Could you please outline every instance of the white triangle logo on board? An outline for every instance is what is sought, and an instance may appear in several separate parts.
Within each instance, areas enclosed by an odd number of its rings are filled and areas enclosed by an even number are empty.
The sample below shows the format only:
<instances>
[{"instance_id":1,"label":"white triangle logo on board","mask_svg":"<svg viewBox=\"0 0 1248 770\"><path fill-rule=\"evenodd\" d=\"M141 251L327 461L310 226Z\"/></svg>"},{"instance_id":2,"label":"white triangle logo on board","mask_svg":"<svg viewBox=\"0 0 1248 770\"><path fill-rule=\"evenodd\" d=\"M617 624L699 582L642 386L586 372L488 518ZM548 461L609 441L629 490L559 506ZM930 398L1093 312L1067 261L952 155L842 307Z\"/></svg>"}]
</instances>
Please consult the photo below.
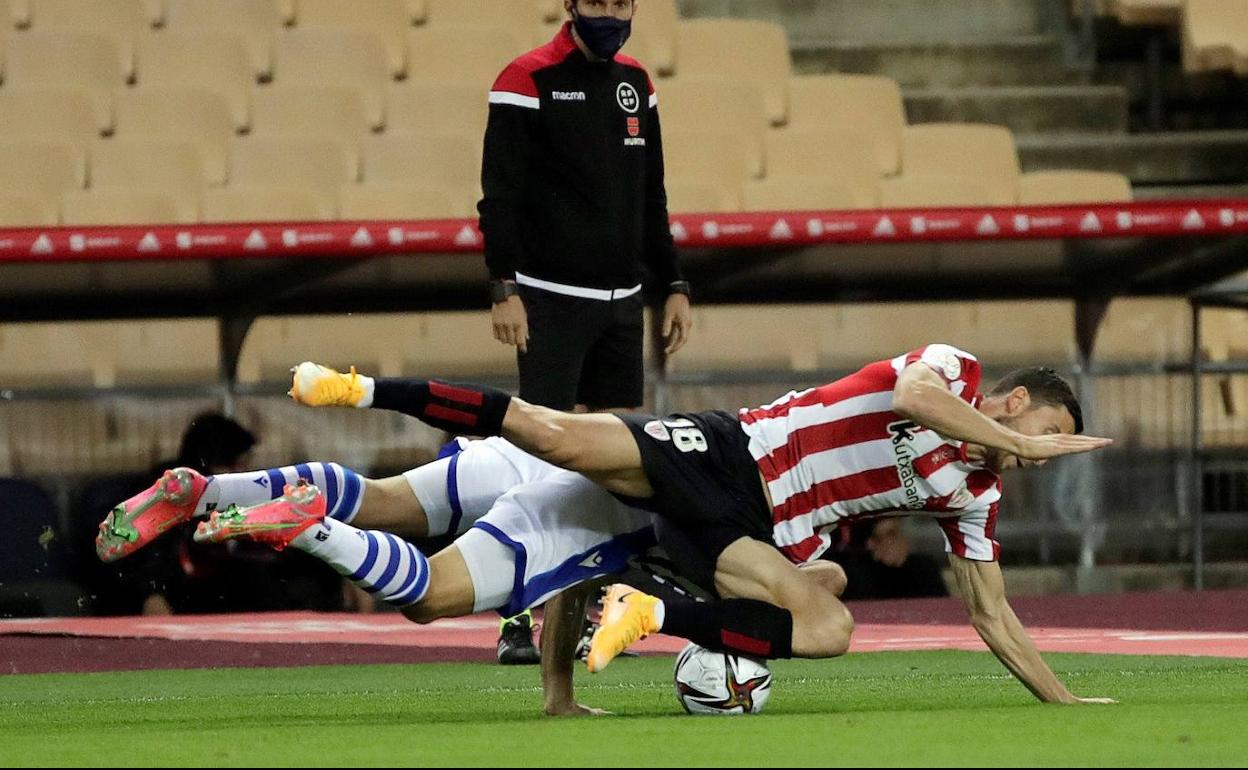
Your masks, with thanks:
<instances>
[{"instance_id":1,"label":"white triangle logo on board","mask_svg":"<svg viewBox=\"0 0 1248 770\"><path fill-rule=\"evenodd\" d=\"M32 245L31 250L31 254L54 254L55 248L50 238L47 234L41 234Z\"/></svg>"},{"instance_id":2,"label":"white triangle logo on board","mask_svg":"<svg viewBox=\"0 0 1248 770\"><path fill-rule=\"evenodd\" d=\"M1205 221L1201 215L1197 210L1193 209L1184 217L1182 224L1183 229L1191 230L1204 229L1206 225Z\"/></svg>"},{"instance_id":3,"label":"white triangle logo on board","mask_svg":"<svg viewBox=\"0 0 1248 770\"><path fill-rule=\"evenodd\" d=\"M244 243L244 248L248 250L258 251L267 249L268 245L267 241L260 230L256 229L251 232Z\"/></svg>"},{"instance_id":4,"label":"white triangle logo on board","mask_svg":"<svg viewBox=\"0 0 1248 770\"><path fill-rule=\"evenodd\" d=\"M877 224L873 231L873 235L877 237L892 237L896 236L896 229L893 223L889 217L883 217Z\"/></svg>"},{"instance_id":5,"label":"white triangle logo on board","mask_svg":"<svg viewBox=\"0 0 1248 770\"><path fill-rule=\"evenodd\" d=\"M471 246L479 245L480 239L475 230L469 225L465 225L463 229L456 235L455 241L456 245Z\"/></svg>"},{"instance_id":6,"label":"white triangle logo on board","mask_svg":"<svg viewBox=\"0 0 1248 770\"><path fill-rule=\"evenodd\" d=\"M785 219L779 219L770 231L770 237L775 240L785 240L793 238L794 234L790 226Z\"/></svg>"},{"instance_id":7,"label":"white triangle logo on board","mask_svg":"<svg viewBox=\"0 0 1248 770\"><path fill-rule=\"evenodd\" d=\"M155 233L149 232L140 240L137 249L141 252L150 253L159 252L161 249L161 244Z\"/></svg>"},{"instance_id":8,"label":"white triangle logo on board","mask_svg":"<svg viewBox=\"0 0 1248 770\"><path fill-rule=\"evenodd\" d=\"M980 221L976 228L976 232L981 235L994 235L1000 233L1000 227L994 218L990 215L985 215Z\"/></svg>"},{"instance_id":9,"label":"white triangle logo on board","mask_svg":"<svg viewBox=\"0 0 1248 770\"><path fill-rule=\"evenodd\" d=\"M682 242L688 240L689 235L687 230L681 222L677 221L677 222L672 223L670 230L672 236L675 241Z\"/></svg>"},{"instance_id":10,"label":"white triangle logo on board","mask_svg":"<svg viewBox=\"0 0 1248 770\"><path fill-rule=\"evenodd\" d=\"M1082 232L1100 232L1102 228L1099 217L1093 212L1088 212L1082 220L1079 227Z\"/></svg>"},{"instance_id":11,"label":"white triangle logo on board","mask_svg":"<svg viewBox=\"0 0 1248 770\"><path fill-rule=\"evenodd\" d=\"M351 246L359 248L366 248L374 246L374 241L367 228L360 227L352 237L350 242Z\"/></svg>"}]
</instances>

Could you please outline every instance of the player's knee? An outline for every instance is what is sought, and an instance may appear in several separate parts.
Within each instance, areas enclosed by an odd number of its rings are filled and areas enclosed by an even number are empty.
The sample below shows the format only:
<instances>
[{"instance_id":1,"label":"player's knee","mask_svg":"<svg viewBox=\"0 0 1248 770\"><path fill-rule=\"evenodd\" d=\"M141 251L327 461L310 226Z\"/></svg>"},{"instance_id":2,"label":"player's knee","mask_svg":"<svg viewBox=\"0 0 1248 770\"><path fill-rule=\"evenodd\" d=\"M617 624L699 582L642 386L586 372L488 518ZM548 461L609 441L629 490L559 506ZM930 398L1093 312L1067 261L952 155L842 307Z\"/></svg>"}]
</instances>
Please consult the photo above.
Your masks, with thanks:
<instances>
[{"instance_id":1,"label":"player's knee","mask_svg":"<svg viewBox=\"0 0 1248 770\"><path fill-rule=\"evenodd\" d=\"M839 600L829 601L813 602L794 616L795 629L800 629L803 640L802 648L804 656L818 658L843 656L848 650L854 629L854 623L851 613Z\"/></svg>"},{"instance_id":2,"label":"player's knee","mask_svg":"<svg viewBox=\"0 0 1248 770\"><path fill-rule=\"evenodd\" d=\"M442 618L444 615L433 602L423 601L418 603L402 608L402 614L409 620L415 623L423 625L431 623Z\"/></svg>"}]
</instances>

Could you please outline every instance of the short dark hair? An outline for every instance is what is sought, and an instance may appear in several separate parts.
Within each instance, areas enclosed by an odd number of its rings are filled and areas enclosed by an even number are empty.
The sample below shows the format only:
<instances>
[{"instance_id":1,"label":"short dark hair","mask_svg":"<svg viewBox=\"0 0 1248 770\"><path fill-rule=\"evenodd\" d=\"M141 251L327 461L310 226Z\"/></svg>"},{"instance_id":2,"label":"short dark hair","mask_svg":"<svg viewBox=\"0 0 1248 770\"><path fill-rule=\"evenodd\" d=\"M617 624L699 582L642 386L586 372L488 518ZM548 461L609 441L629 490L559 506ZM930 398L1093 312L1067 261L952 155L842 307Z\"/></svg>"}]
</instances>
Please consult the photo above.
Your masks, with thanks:
<instances>
[{"instance_id":1,"label":"short dark hair","mask_svg":"<svg viewBox=\"0 0 1248 770\"><path fill-rule=\"evenodd\" d=\"M207 412L199 415L191 422L183 436L178 464L194 468L207 473L210 468L233 465L257 444L256 436L231 418L218 413Z\"/></svg>"},{"instance_id":2,"label":"short dark hair","mask_svg":"<svg viewBox=\"0 0 1248 770\"><path fill-rule=\"evenodd\" d=\"M1027 367L1011 371L994 386L988 395L997 396L1006 394L1017 387L1022 386L1028 390L1033 403L1040 405L1065 407L1074 419L1076 435L1084 431L1084 424L1081 406L1070 385L1056 370L1048 367Z\"/></svg>"}]
</instances>

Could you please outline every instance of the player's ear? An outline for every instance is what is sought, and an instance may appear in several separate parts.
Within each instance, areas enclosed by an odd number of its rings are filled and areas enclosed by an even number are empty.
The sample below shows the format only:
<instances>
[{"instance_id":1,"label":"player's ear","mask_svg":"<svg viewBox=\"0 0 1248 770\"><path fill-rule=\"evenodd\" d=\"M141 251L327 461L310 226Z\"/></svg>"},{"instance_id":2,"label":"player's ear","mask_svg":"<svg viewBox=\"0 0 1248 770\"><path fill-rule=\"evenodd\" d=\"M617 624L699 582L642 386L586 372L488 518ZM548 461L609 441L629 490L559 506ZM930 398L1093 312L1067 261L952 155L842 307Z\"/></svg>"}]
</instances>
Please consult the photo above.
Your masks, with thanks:
<instances>
[{"instance_id":1,"label":"player's ear","mask_svg":"<svg viewBox=\"0 0 1248 770\"><path fill-rule=\"evenodd\" d=\"M1027 410L1031 405L1030 394L1026 387L1020 385L1011 390L1006 396L1005 404L1006 406L1006 414L1012 417L1021 414Z\"/></svg>"}]
</instances>

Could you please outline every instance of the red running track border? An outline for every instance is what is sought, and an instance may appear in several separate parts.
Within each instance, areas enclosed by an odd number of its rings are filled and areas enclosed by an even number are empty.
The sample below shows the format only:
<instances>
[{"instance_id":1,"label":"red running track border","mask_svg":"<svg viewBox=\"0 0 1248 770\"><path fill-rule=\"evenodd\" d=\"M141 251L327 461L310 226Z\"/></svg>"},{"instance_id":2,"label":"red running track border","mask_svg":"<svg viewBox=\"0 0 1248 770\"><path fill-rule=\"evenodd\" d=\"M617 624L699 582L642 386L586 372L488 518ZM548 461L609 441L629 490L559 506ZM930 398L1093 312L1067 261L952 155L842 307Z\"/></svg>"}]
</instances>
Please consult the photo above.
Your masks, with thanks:
<instances>
[{"instance_id":1,"label":"red running track border","mask_svg":"<svg viewBox=\"0 0 1248 770\"><path fill-rule=\"evenodd\" d=\"M806 211L672 216L670 225L678 246L739 248L864 243L907 243L1125 237L1223 236L1248 233L1248 198L1156 201L1127 204L851 211ZM299 256L352 258L388 254L443 253L481 253L483 240L474 220L456 220L241 224L144 227L42 228L0 229L0 263L263 258Z\"/></svg>"}]
</instances>

